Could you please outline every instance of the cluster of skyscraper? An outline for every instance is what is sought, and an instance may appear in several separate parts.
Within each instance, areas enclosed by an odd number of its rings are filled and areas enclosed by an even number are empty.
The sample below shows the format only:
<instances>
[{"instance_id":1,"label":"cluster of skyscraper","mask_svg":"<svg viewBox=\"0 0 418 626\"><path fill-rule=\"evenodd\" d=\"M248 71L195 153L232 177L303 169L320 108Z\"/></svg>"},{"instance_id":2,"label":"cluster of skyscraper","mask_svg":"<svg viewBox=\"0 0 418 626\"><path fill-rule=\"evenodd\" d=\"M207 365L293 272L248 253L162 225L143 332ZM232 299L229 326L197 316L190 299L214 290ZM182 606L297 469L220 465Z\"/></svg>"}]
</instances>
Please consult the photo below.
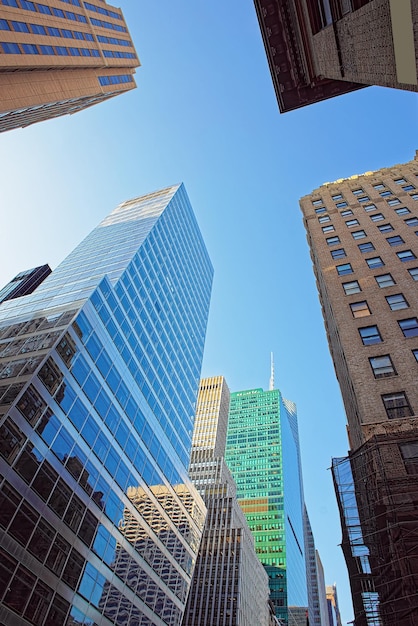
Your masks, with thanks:
<instances>
[{"instance_id":1,"label":"cluster of skyscraper","mask_svg":"<svg viewBox=\"0 0 418 626\"><path fill-rule=\"evenodd\" d=\"M222 376L199 381L211 290L213 270L183 184L122 203L52 272L47 265L20 273L0 294L0 626L181 626L341 626L335 585L327 588L304 501L296 408L273 386L230 393ZM409 163L326 184L301 200L330 348L348 416L349 457L333 460L333 475L343 528L343 548L349 571L357 626L415 626L418 622L418 487L418 424L417 420L418 312L416 284L418 279L418 156ZM134 68L140 65L121 12L102 0L48 0L48 5L25 0L0 0L0 131L73 112L134 87ZM255 0L280 109L284 111L374 83L417 91L417 12L408 0L283 0ZM374 23L381 39L371 52L362 26Z\"/></svg>"}]
</instances>

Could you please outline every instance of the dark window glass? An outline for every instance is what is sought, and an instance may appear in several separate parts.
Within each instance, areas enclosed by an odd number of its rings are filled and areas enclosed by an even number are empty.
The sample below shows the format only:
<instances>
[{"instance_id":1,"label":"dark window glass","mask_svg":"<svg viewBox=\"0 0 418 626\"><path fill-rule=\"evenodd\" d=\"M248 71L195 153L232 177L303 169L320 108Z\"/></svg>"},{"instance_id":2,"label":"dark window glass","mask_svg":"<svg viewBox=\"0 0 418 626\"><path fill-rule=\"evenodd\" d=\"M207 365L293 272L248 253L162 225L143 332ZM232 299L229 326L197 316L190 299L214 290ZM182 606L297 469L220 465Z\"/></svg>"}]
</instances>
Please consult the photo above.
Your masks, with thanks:
<instances>
[{"instance_id":1,"label":"dark window glass","mask_svg":"<svg viewBox=\"0 0 418 626\"><path fill-rule=\"evenodd\" d=\"M26 604L35 585L36 579L34 575L30 573L27 569L20 565L19 565L14 577L10 582L3 601L6 606L20 615L22 615L25 608Z\"/></svg>"},{"instance_id":2,"label":"dark window glass","mask_svg":"<svg viewBox=\"0 0 418 626\"><path fill-rule=\"evenodd\" d=\"M45 563L57 576L60 576L70 550L70 545L61 537L58 534L57 536L52 544Z\"/></svg>"},{"instance_id":3,"label":"dark window glass","mask_svg":"<svg viewBox=\"0 0 418 626\"><path fill-rule=\"evenodd\" d=\"M338 275L344 275L348 274L353 273L352 267L350 263L345 263L347 264L344 264L336 266L337 271Z\"/></svg>"},{"instance_id":4,"label":"dark window glass","mask_svg":"<svg viewBox=\"0 0 418 626\"><path fill-rule=\"evenodd\" d=\"M396 284L390 273L386 274L380 275L379 276L375 276L375 279L380 288L382 288Z\"/></svg>"},{"instance_id":5,"label":"dark window glass","mask_svg":"<svg viewBox=\"0 0 418 626\"><path fill-rule=\"evenodd\" d=\"M60 596L56 595L53 601L52 605L50 609L44 626L63 626L66 622L66 618L70 607L69 603Z\"/></svg>"},{"instance_id":6,"label":"dark window glass","mask_svg":"<svg viewBox=\"0 0 418 626\"><path fill-rule=\"evenodd\" d=\"M55 392L64 377L55 363L52 359L48 359L48 360L41 369L38 374L38 376L52 396L54 392Z\"/></svg>"},{"instance_id":7,"label":"dark window glass","mask_svg":"<svg viewBox=\"0 0 418 626\"><path fill-rule=\"evenodd\" d=\"M62 575L62 580L68 584L73 590L75 590L83 568L85 562L82 556L73 548L69 557L65 568Z\"/></svg>"},{"instance_id":8,"label":"dark window glass","mask_svg":"<svg viewBox=\"0 0 418 626\"><path fill-rule=\"evenodd\" d=\"M8 418L0 427L0 455L11 465L26 441L26 438L20 429Z\"/></svg>"},{"instance_id":9,"label":"dark window glass","mask_svg":"<svg viewBox=\"0 0 418 626\"><path fill-rule=\"evenodd\" d=\"M405 337L413 337L418 336L418 318L415 317L407 319L398 321L398 323Z\"/></svg>"},{"instance_id":10,"label":"dark window glass","mask_svg":"<svg viewBox=\"0 0 418 626\"><path fill-rule=\"evenodd\" d=\"M398 310L402 309L409 308L409 305L403 295L404 294L393 294L395 295L386 296L386 299L392 311L393 310Z\"/></svg>"},{"instance_id":11,"label":"dark window glass","mask_svg":"<svg viewBox=\"0 0 418 626\"><path fill-rule=\"evenodd\" d=\"M333 259L337 259L346 257L347 256L345 251L344 248L340 248L332 251L331 250L331 255Z\"/></svg>"},{"instance_id":12,"label":"dark window glass","mask_svg":"<svg viewBox=\"0 0 418 626\"><path fill-rule=\"evenodd\" d=\"M28 546L28 550L43 563L53 542L56 533L53 528L42 519L40 519Z\"/></svg>"},{"instance_id":13,"label":"dark window glass","mask_svg":"<svg viewBox=\"0 0 418 626\"><path fill-rule=\"evenodd\" d=\"M9 588L9 584L12 577L14 573L17 563L17 561L10 556L7 552L0 548L0 590L1 588L0 596L7 589Z\"/></svg>"},{"instance_id":14,"label":"dark window glass","mask_svg":"<svg viewBox=\"0 0 418 626\"><path fill-rule=\"evenodd\" d=\"M22 453L18 459L15 463L15 467L16 471L20 474L25 481L29 483L31 482L37 470L40 465L42 457L36 449L32 444L28 442L25 448Z\"/></svg>"},{"instance_id":15,"label":"dark window glass","mask_svg":"<svg viewBox=\"0 0 418 626\"><path fill-rule=\"evenodd\" d=\"M364 327L359 329L360 336L364 345L371 345L382 342L382 338L379 331L377 326L372 326Z\"/></svg>"},{"instance_id":16,"label":"dark window glass","mask_svg":"<svg viewBox=\"0 0 418 626\"><path fill-rule=\"evenodd\" d=\"M76 533L80 525L85 509L85 507L80 499L75 495L73 495L65 515L64 520L72 530Z\"/></svg>"},{"instance_id":17,"label":"dark window glass","mask_svg":"<svg viewBox=\"0 0 418 626\"><path fill-rule=\"evenodd\" d=\"M38 393L32 385L31 385L22 396L20 400L18 401L17 406L18 409L31 425L34 425L46 407L46 404Z\"/></svg>"},{"instance_id":18,"label":"dark window glass","mask_svg":"<svg viewBox=\"0 0 418 626\"><path fill-rule=\"evenodd\" d=\"M386 239L390 246L395 246L400 245L404 243L404 240L399 235L397 236L393 236L386 238Z\"/></svg>"},{"instance_id":19,"label":"dark window glass","mask_svg":"<svg viewBox=\"0 0 418 626\"><path fill-rule=\"evenodd\" d=\"M418 217L411 217L413 218L409 218L405 220L404 220L406 225L413 227L418 225Z\"/></svg>"},{"instance_id":20,"label":"dark window glass","mask_svg":"<svg viewBox=\"0 0 418 626\"><path fill-rule=\"evenodd\" d=\"M35 626L42 626L53 595L52 589L43 583L38 581L32 594L24 614L24 616L29 622Z\"/></svg>"},{"instance_id":21,"label":"dark window glass","mask_svg":"<svg viewBox=\"0 0 418 626\"><path fill-rule=\"evenodd\" d=\"M367 303L367 301L360 301L362 302L358 302L350 304L350 308L352 312L354 318L358 318L371 315L371 312Z\"/></svg>"},{"instance_id":22,"label":"dark window glass","mask_svg":"<svg viewBox=\"0 0 418 626\"><path fill-rule=\"evenodd\" d=\"M56 487L49 501L49 505L55 512L61 519L71 497L72 492L68 486L60 479L59 479Z\"/></svg>"},{"instance_id":23,"label":"dark window glass","mask_svg":"<svg viewBox=\"0 0 418 626\"><path fill-rule=\"evenodd\" d=\"M382 395L382 400L386 410L387 415L389 419L395 419L410 416L413 414L406 395L404 391L400 392Z\"/></svg>"},{"instance_id":24,"label":"dark window glass","mask_svg":"<svg viewBox=\"0 0 418 626\"><path fill-rule=\"evenodd\" d=\"M346 201L344 201L336 203L336 207L340 209L348 206L348 205Z\"/></svg>"},{"instance_id":25,"label":"dark window glass","mask_svg":"<svg viewBox=\"0 0 418 626\"><path fill-rule=\"evenodd\" d=\"M406 472L409 474L418 474L418 441L410 441L406 443L399 444L399 448L405 465Z\"/></svg>"},{"instance_id":26,"label":"dark window glass","mask_svg":"<svg viewBox=\"0 0 418 626\"><path fill-rule=\"evenodd\" d=\"M407 262L413 260L417 259L416 258L415 254L410 250L405 250L396 253L399 259L403 262Z\"/></svg>"},{"instance_id":27,"label":"dark window glass","mask_svg":"<svg viewBox=\"0 0 418 626\"><path fill-rule=\"evenodd\" d=\"M382 356L373 357L369 359L373 372L375 378L379 378L391 376L395 374L395 371L391 359L389 355L384 355Z\"/></svg>"},{"instance_id":28,"label":"dark window glass","mask_svg":"<svg viewBox=\"0 0 418 626\"><path fill-rule=\"evenodd\" d=\"M38 520L38 515L24 502L23 502L10 527L9 533L25 547L30 538Z\"/></svg>"},{"instance_id":29,"label":"dark window glass","mask_svg":"<svg viewBox=\"0 0 418 626\"><path fill-rule=\"evenodd\" d=\"M366 242L368 243L358 244L358 246L359 250L364 254L375 250L375 249L374 245L370 242Z\"/></svg>"},{"instance_id":30,"label":"dark window glass","mask_svg":"<svg viewBox=\"0 0 418 626\"><path fill-rule=\"evenodd\" d=\"M6 482L2 485L2 490L0 493L0 524L3 528L7 528L7 527L14 515L22 499L20 495Z\"/></svg>"}]
</instances>

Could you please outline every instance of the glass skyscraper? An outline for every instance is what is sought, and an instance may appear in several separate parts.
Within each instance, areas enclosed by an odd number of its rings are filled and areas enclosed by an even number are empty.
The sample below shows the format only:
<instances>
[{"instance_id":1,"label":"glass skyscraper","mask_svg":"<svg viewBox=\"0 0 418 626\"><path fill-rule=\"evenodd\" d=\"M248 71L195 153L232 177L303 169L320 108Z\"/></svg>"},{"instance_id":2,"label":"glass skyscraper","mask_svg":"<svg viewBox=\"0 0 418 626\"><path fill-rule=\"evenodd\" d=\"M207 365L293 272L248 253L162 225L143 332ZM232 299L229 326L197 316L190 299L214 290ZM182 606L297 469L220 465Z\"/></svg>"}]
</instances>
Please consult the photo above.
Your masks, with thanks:
<instances>
[{"instance_id":1,"label":"glass skyscraper","mask_svg":"<svg viewBox=\"0 0 418 626\"><path fill-rule=\"evenodd\" d=\"M179 185L120 204L31 295L1 304L0 315L0 625L73 626L80 624L103 626L178 625L181 621L204 521L205 507L187 474L194 415L209 305L213 269L183 185Z\"/></svg>"},{"instance_id":2,"label":"glass skyscraper","mask_svg":"<svg viewBox=\"0 0 418 626\"><path fill-rule=\"evenodd\" d=\"M296 409L294 404L284 399L279 390L252 389L231 394L226 453L225 459L237 484L237 497L255 539L256 551L269 576L270 596L275 608L276 615L284 624L299 623L304 618L308 606L303 513L303 497Z\"/></svg>"}]
</instances>

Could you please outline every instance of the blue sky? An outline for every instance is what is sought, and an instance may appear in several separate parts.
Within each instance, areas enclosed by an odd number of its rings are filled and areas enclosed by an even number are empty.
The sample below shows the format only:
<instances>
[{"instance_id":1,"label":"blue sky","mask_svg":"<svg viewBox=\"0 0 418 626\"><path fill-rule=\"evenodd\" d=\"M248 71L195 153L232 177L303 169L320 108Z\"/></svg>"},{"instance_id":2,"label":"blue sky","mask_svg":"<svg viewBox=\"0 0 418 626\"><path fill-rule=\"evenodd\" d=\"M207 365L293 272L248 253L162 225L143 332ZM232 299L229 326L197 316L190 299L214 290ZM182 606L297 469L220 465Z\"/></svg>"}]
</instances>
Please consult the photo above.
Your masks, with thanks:
<instances>
[{"instance_id":1,"label":"blue sky","mask_svg":"<svg viewBox=\"0 0 418 626\"><path fill-rule=\"evenodd\" d=\"M277 387L298 406L306 501L328 584L337 583L344 625L353 617L345 564L339 547L341 532L329 468L332 456L345 456L347 449L344 412L328 349L298 199L324 182L410 160L416 149L418 102L417 94L381 88L370 88L279 116L252 0L170 1L119 0L143 65L137 72L138 89L81 113L0 135L1 254L0 287L22 269L48 262L54 267L118 202L180 181L184 181L216 271L202 375L224 374L232 391L268 386L271 350L275 355Z\"/></svg>"}]
</instances>

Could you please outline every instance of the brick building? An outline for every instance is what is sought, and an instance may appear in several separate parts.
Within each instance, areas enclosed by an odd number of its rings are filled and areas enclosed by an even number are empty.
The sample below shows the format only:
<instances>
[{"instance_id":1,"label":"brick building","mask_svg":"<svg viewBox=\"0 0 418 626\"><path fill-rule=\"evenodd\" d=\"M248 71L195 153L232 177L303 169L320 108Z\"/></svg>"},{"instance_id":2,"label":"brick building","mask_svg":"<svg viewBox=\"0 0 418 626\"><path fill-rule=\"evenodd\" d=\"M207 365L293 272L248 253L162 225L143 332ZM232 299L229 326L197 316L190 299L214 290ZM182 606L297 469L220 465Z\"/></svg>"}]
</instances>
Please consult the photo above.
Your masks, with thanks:
<instances>
[{"instance_id":1,"label":"brick building","mask_svg":"<svg viewBox=\"0 0 418 626\"><path fill-rule=\"evenodd\" d=\"M82 0L47 0L46 4L24 0L0 0L0 132L78 111L136 87L133 74L139 62L121 10L108 5L104 0L96 0L93 4Z\"/></svg>"},{"instance_id":2,"label":"brick building","mask_svg":"<svg viewBox=\"0 0 418 626\"><path fill-rule=\"evenodd\" d=\"M353 552L349 567L357 625L378 623L386 625L411 626L418 623L418 603L416 593L418 582L418 489L416 477L418 470L418 307L417 289L418 273L418 155L411 162L326 184L300 200L301 204L330 348L347 415L351 468L361 532L356 535L365 544L362 552ZM367 621L359 596L372 586L379 599L380 622ZM345 528L347 541L353 543L356 534ZM342 515L343 524L347 522L347 516Z\"/></svg>"},{"instance_id":3,"label":"brick building","mask_svg":"<svg viewBox=\"0 0 418 626\"><path fill-rule=\"evenodd\" d=\"M410 0L254 0L280 112L284 112L354 90L365 86L376 85L418 91L417 71L418 55L418 4Z\"/></svg>"}]
</instances>

